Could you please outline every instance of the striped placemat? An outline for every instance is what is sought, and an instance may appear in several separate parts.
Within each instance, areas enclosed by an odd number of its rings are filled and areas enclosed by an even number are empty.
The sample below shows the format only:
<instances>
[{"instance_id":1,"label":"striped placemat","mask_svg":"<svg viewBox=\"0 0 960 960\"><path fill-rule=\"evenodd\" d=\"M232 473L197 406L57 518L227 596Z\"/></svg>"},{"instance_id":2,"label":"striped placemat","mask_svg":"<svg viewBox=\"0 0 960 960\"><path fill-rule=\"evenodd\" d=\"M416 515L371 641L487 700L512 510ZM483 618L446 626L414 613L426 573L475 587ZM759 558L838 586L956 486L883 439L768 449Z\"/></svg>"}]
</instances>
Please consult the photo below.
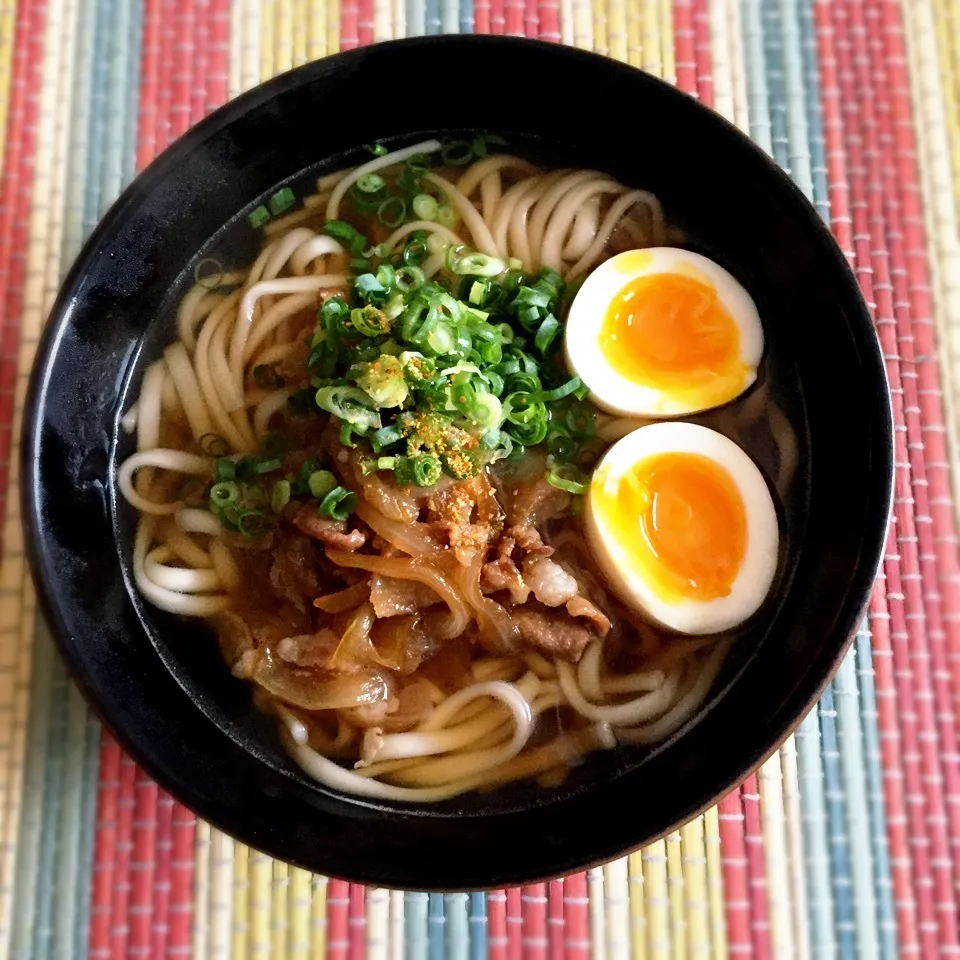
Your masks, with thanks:
<instances>
[{"instance_id":1,"label":"striped placemat","mask_svg":"<svg viewBox=\"0 0 960 960\"><path fill-rule=\"evenodd\" d=\"M0 3L0 534L0 956L19 958L321 958L400 960L552 958L928 958L960 955L960 564L957 551L958 435L960 398L960 2L954 0L332 0L8 0ZM880 579L857 641L819 705L763 768L706 814L645 850L585 874L488 894L401 893L325 879L271 860L212 829L160 791L98 726L68 676L36 611L19 524L17 448L26 375L59 280L98 218L139 167L216 105L278 72L340 49L397 37L471 31L539 37L598 51L662 76L732 119L788 170L831 226L859 278L879 330L894 395L897 467L894 517Z\"/></svg>"}]
</instances>

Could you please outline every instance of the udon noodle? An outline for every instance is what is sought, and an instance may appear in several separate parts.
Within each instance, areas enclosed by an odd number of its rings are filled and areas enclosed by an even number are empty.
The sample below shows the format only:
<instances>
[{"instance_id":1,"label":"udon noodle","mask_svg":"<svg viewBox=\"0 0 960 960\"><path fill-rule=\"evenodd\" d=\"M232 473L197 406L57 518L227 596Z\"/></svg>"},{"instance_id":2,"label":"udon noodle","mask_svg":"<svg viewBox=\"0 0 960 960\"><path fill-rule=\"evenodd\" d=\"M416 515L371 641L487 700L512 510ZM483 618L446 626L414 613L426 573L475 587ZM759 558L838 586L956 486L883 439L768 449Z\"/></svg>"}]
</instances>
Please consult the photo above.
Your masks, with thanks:
<instances>
[{"instance_id":1,"label":"udon noodle","mask_svg":"<svg viewBox=\"0 0 960 960\"><path fill-rule=\"evenodd\" d=\"M121 421L137 445L117 471L118 488L138 513L133 555L135 585L149 602L170 613L208 619L232 673L254 684L256 705L276 715L287 750L304 772L332 789L392 801L432 801L529 777L556 784L580 757L619 743L652 743L667 737L693 716L711 688L729 643L722 639L669 637L631 614L607 590L582 539L576 495L546 479L555 457L535 442L520 456L480 459L473 474L447 470L430 485L401 484L391 472L371 467L370 439L343 434L343 420L301 402L316 386L310 365L319 309L333 299L347 298L366 262L417 262L406 278L448 289L463 278L457 258L480 255L480 271L493 261L521 276L553 270L568 288L619 249L663 245L673 236L656 197L592 170L545 170L511 154L490 154L458 167L438 141L427 141L319 179L298 210L266 222L262 252L250 266L232 271L207 261L177 312L177 339L145 370L138 400ZM366 188L388 189L412 171L420 192L411 212L357 209ZM588 412L594 436L583 441L584 463L637 423ZM263 490L261 508L233 512L226 526L210 498L234 495L241 466L249 476L244 496ZM332 483L350 511L317 512ZM349 248L358 235L369 249ZM326 230L331 220L350 229Z\"/></svg>"}]
</instances>

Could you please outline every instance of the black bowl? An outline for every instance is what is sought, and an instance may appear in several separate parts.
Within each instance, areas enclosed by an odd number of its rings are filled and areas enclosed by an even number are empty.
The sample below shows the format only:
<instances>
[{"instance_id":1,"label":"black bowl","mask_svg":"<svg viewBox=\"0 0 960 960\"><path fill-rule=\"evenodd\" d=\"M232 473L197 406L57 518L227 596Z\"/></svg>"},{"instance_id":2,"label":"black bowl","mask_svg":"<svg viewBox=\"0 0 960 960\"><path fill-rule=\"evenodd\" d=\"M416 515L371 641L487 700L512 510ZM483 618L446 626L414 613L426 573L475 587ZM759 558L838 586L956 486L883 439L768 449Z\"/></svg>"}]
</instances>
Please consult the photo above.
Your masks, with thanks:
<instances>
[{"instance_id":1,"label":"black bowl","mask_svg":"<svg viewBox=\"0 0 960 960\"><path fill-rule=\"evenodd\" d=\"M820 217L782 171L731 125L668 85L614 61L572 49L516 39L444 37L389 43L338 55L285 74L228 104L185 135L139 176L102 221L67 278L42 341L27 406L23 454L23 515L43 606L70 666L92 703L134 757L177 798L223 830L277 857L317 871L375 884L424 889L486 887L532 880L597 863L657 838L707 807L775 749L822 691L859 621L881 556L890 505L892 465L889 399L877 340L854 278ZM172 338L171 308L191 277L193 262L211 248L238 262L251 256L256 239L243 214L279 186L357 159L374 139L399 144L468 128L498 133L516 149L562 165L596 167L656 193L692 245L728 266L754 295L769 339L763 377L797 437L800 467L782 506L785 545L776 589L765 609L739 639L705 711L657 750L622 749L591 757L556 791L528 785L417 808L339 796L307 780L287 761L270 722L251 709L249 689L231 678L203 625L181 622L139 602L128 581L131 516L115 496L112 465L130 449L116 422L137 389L142 366ZM549 96L527 97L521 77L534 77ZM769 473L777 464L750 450Z\"/></svg>"}]
</instances>

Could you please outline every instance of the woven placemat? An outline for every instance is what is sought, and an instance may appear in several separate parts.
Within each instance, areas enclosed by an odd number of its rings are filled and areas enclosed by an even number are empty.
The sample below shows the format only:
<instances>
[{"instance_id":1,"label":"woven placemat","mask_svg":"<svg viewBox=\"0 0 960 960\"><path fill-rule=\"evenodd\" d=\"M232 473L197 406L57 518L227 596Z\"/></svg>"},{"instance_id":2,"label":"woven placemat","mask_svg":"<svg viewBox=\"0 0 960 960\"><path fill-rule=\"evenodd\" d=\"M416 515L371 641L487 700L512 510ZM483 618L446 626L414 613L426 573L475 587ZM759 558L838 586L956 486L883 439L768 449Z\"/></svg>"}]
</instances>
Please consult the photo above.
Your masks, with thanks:
<instances>
[{"instance_id":1,"label":"woven placemat","mask_svg":"<svg viewBox=\"0 0 960 960\"><path fill-rule=\"evenodd\" d=\"M556 958L930 958L960 954L960 569L957 552L960 404L960 2L946 0L345 0L10 0L0 6L0 534L0 955L18 958L379 958L393 960ZM340 49L396 37L470 31L533 36L595 50L660 75L730 118L787 169L831 226L861 283L879 331L894 396L897 471L894 516L880 579L856 643L820 703L776 755L714 809L639 853L584 874L489 894L405 894L333 881L273 861L198 821L139 771L90 715L37 616L19 529L17 447L26 376L59 281L95 222L138 168L216 105L276 73Z\"/></svg>"}]
</instances>

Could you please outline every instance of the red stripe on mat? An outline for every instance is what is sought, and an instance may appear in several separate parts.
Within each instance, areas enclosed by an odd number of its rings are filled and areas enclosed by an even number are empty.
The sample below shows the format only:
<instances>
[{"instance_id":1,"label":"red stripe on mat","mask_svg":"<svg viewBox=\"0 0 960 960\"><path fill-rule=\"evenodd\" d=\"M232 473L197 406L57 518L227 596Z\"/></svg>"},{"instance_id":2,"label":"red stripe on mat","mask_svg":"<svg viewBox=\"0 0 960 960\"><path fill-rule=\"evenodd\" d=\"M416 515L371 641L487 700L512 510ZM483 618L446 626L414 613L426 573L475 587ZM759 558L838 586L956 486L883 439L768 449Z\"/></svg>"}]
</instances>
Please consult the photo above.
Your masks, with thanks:
<instances>
[{"instance_id":1,"label":"red stripe on mat","mask_svg":"<svg viewBox=\"0 0 960 960\"><path fill-rule=\"evenodd\" d=\"M359 0L358 17L358 28L357 33L360 46L373 42L374 0Z\"/></svg>"},{"instance_id":2,"label":"red stripe on mat","mask_svg":"<svg viewBox=\"0 0 960 960\"><path fill-rule=\"evenodd\" d=\"M563 891L564 907L566 957L570 960L588 960L591 951L589 913L588 881L585 873L576 873L565 878Z\"/></svg>"},{"instance_id":3,"label":"red stripe on mat","mask_svg":"<svg viewBox=\"0 0 960 960\"><path fill-rule=\"evenodd\" d=\"M477 0L474 4L474 32L480 34L487 34L491 32L491 5L490 0Z\"/></svg>"},{"instance_id":4,"label":"red stripe on mat","mask_svg":"<svg viewBox=\"0 0 960 960\"><path fill-rule=\"evenodd\" d=\"M676 83L679 88L695 97L698 96L697 87L697 65L695 53L695 34L693 22L693 7L692 0L674 0L673 9L673 17Z\"/></svg>"},{"instance_id":5,"label":"red stripe on mat","mask_svg":"<svg viewBox=\"0 0 960 960\"><path fill-rule=\"evenodd\" d=\"M341 50L353 49L359 45L358 27L359 15L359 7L358 0L341 0L340 25L340 44Z\"/></svg>"},{"instance_id":6,"label":"red stripe on mat","mask_svg":"<svg viewBox=\"0 0 960 960\"><path fill-rule=\"evenodd\" d=\"M506 960L507 954L506 892L502 890L490 891L487 898L488 932L488 960Z\"/></svg>"},{"instance_id":7,"label":"red stripe on mat","mask_svg":"<svg viewBox=\"0 0 960 960\"><path fill-rule=\"evenodd\" d=\"M349 945L348 960L363 960L366 950L366 889L363 885L352 883L349 886L349 896L350 900L348 909L349 939Z\"/></svg>"},{"instance_id":8,"label":"red stripe on mat","mask_svg":"<svg viewBox=\"0 0 960 960\"><path fill-rule=\"evenodd\" d=\"M525 960L547 960L547 888L545 883L529 884L521 888L522 932L522 955Z\"/></svg>"},{"instance_id":9,"label":"red stripe on mat","mask_svg":"<svg viewBox=\"0 0 960 960\"><path fill-rule=\"evenodd\" d=\"M0 321L0 517L5 517L20 340L22 303L36 142L38 99L44 53L43 42L47 0L20 0L16 16L3 171L0 180L0 301L3 311ZM0 550L3 545L0 528Z\"/></svg>"},{"instance_id":10,"label":"red stripe on mat","mask_svg":"<svg viewBox=\"0 0 960 960\"><path fill-rule=\"evenodd\" d=\"M504 35L506 31L506 23L505 0L489 0L490 16L490 32L495 35Z\"/></svg>"},{"instance_id":11,"label":"red stripe on mat","mask_svg":"<svg viewBox=\"0 0 960 960\"><path fill-rule=\"evenodd\" d=\"M503 5L505 20L505 33L509 36L516 36L521 37L525 35L524 29L525 7L524 0L505 0Z\"/></svg>"},{"instance_id":12,"label":"red stripe on mat","mask_svg":"<svg viewBox=\"0 0 960 960\"><path fill-rule=\"evenodd\" d=\"M711 108L714 103L712 69L712 60L710 46L710 30L708 4L709 0L693 0L692 7L693 48L697 94L702 102Z\"/></svg>"},{"instance_id":13,"label":"red stripe on mat","mask_svg":"<svg viewBox=\"0 0 960 960\"><path fill-rule=\"evenodd\" d=\"M744 816L744 833L751 912L751 937L754 960L770 960L771 951L763 838L759 791L756 775L751 775L744 783L741 789L741 798Z\"/></svg>"},{"instance_id":14,"label":"red stripe on mat","mask_svg":"<svg viewBox=\"0 0 960 960\"><path fill-rule=\"evenodd\" d=\"M506 912L507 960L521 960L522 956L523 922L521 891L519 887L511 887L506 890Z\"/></svg>"},{"instance_id":15,"label":"red stripe on mat","mask_svg":"<svg viewBox=\"0 0 960 960\"><path fill-rule=\"evenodd\" d=\"M547 891L548 902L547 907L547 949L550 960L565 960L564 943L565 924L564 915L564 882L562 878L548 882Z\"/></svg>"},{"instance_id":16,"label":"red stripe on mat","mask_svg":"<svg viewBox=\"0 0 960 960\"><path fill-rule=\"evenodd\" d=\"M882 766L884 771L884 797L894 899L900 945L904 956L919 953L916 902L914 898L904 784L900 764L902 750L897 718L897 704L889 616L883 591L878 585L871 602L870 619ZM845 153L842 102L850 87L849 65L845 62L845 86L841 89L833 29L828 0L817 0L815 11L824 135L826 145L828 186L831 214L831 227L851 266L855 266L853 208ZM863 203L858 190L858 207Z\"/></svg>"},{"instance_id":17,"label":"red stripe on mat","mask_svg":"<svg viewBox=\"0 0 960 960\"><path fill-rule=\"evenodd\" d=\"M348 960L348 953L350 945L349 932L349 924L350 892L351 884L345 881L330 879L327 888L327 960Z\"/></svg>"},{"instance_id":18,"label":"red stripe on mat","mask_svg":"<svg viewBox=\"0 0 960 960\"><path fill-rule=\"evenodd\" d=\"M731 955L746 955L752 953L751 918L751 909L745 840L745 824L743 807L739 790L734 790L718 802L718 813L721 859L723 877L725 916L728 948Z\"/></svg>"}]
</instances>

